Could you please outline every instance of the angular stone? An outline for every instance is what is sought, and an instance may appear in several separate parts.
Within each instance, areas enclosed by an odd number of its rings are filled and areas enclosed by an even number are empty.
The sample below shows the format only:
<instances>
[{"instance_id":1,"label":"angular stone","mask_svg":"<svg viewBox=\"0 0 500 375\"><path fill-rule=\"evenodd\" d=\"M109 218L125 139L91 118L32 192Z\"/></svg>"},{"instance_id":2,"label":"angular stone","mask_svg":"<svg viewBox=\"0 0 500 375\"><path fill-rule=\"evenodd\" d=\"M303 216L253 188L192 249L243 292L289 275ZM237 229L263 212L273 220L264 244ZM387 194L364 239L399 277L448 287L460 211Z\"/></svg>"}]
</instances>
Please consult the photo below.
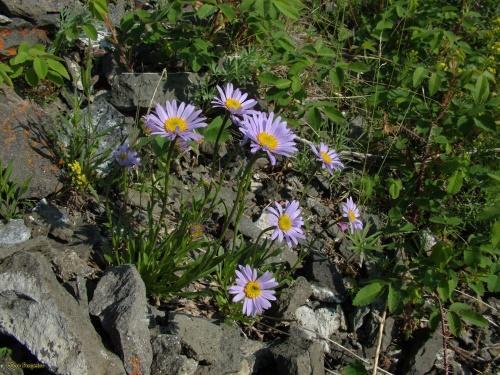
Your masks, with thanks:
<instances>
[{"instance_id":1,"label":"angular stone","mask_svg":"<svg viewBox=\"0 0 500 375\"><path fill-rule=\"evenodd\" d=\"M202 82L202 77L195 73L185 72L187 73L168 73L166 77L160 80L162 74L154 73L123 73L114 77L112 85L112 90L111 103L119 109L127 110L146 109L152 104L153 106L157 103L164 105L165 101L176 99L180 101L188 101L199 88Z\"/></svg>"},{"instance_id":2,"label":"angular stone","mask_svg":"<svg viewBox=\"0 0 500 375\"><path fill-rule=\"evenodd\" d=\"M117 357L106 350L90 321L73 298L58 282L47 261L41 254L18 251L0 261L0 333L11 336L21 343L53 372L58 374L79 375L119 375L124 374L123 366Z\"/></svg>"},{"instance_id":3,"label":"angular stone","mask_svg":"<svg viewBox=\"0 0 500 375\"><path fill-rule=\"evenodd\" d=\"M49 38L47 36L47 32L44 28L33 27L32 25L22 21L16 20L12 20L7 27L0 27L0 53L4 55L11 56L15 54L18 46L22 43L26 43L29 45L33 45L37 43L45 43L49 42Z\"/></svg>"},{"instance_id":4,"label":"angular stone","mask_svg":"<svg viewBox=\"0 0 500 375\"><path fill-rule=\"evenodd\" d=\"M180 338L182 345L191 355L189 355L200 363L196 374L205 374L238 373L242 368L243 356L240 349L243 343L243 338L241 337L237 328L224 324L218 325L206 319L192 316L180 313L171 313L169 329Z\"/></svg>"},{"instance_id":5,"label":"angular stone","mask_svg":"<svg viewBox=\"0 0 500 375\"><path fill-rule=\"evenodd\" d=\"M175 335L165 334L160 334L152 341L153 355L153 363L151 369L151 375L180 375L182 374L189 375L193 374L198 366L197 362L181 354L181 343L179 337Z\"/></svg>"},{"instance_id":6,"label":"angular stone","mask_svg":"<svg viewBox=\"0 0 500 375\"><path fill-rule=\"evenodd\" d=\"M5 167L10 160L13 164L13 172L12 179L20 184L30 176L31 180L26 197L42 198L56 191L58 183L58 168L47 158L41 155L51 155L50 151L46 146L46 136L42 125L47 123L49 117L38 105L28 100L22 100L11 87L0 86L0 112L2 116L0 123L0 137L2 144L0 148L0 160Z\"/></svg>"},{"instance_id":7,"label":"angular stone","mask_svg":"<svg viewBox=\"0 0 500 375\"><path fill-rule=\"evenodd\" d=\"M294 336L277 345L269 348L274 361L274 366L265 373L281 375L321 375L325 374L324 363L324 355L319 343L310 341Z\"/></svg>"},{"instance_id":8,"label":"angular stone","mask_svg":"<svg viewBox=\"0 0 500 375\"><path fill-rule=\"evenodd\" d=\"M327 258L316 254L311 254L304 263L304 268L308 279L316 283L317 285L330 290L340 301L345 295L346 291L343 282L343 277L336 265Z\"/></svg>"},{"instance_id":9,"label":"angular stone","mask_svg":"<svg viewBox=\"0 0 500 375\"><path fill-rule=\"evenodd\" d=\"M298 308L305 304L312 293L311 287L307 280L303 277L298 277L295 281L293 285L283 291L280 296L276 305L277 314L285 319L295 319L295 313Z\"/></svg>"},{"instance_id":10,"label":"angular stone","mask_svg":"<svg viewBox=\"0 0 500 375\"><path fill-rule=\"evenodd\" d=\"M98 283L89 306L90 315L98 317L104 329L110 337L116 349L123 361L128 374L136 374L149 375L152 361L152 351L148 326L146 290L144 283L135 267L131 265L125 265L108 269Z\"/></svg>"},{"instance_id":11,"label":"angular stone","mask_svg":"<svg viewBox=\"0 0 500 375\"><path fill-rule=\"evenodd\" d=\"M345 318L340 307L336 309L324 307L314 310L307 306L301 306L295 311L296 323L292 323L291 332L295 332L299 336L312 340L317 340L325 352L329 352L329 346L326 340L334 333L338 331L343 325L345 328Z\"/></svg>"},{"instance_id":12,"label":"angular stone","mask_svg":"<svg viewBox=\"0 0 500 375\"><path fill-rule=\"evenodd\" d=\"M125 139L127 135L125 127L127 120L127 118L123 115L114 107L108 103L105 97L102 95L96 98L94 102L83 111L84 116L90 117L92 124L92 128L95 133L102 135L100 136L97 153L106 157L106 160L98 166L101 170L103 169L112 162L111 154Z\"/></svg>"},{"instance_id":13,"label":"angular stone","mask_svg":"<svg viewBox=\"0 0 500 375\"><path fill-rule=\"evenodd\" d=\"M27 227L22 219L15 219L9 221L4 225L0 220L0 247L4 246L8 246L18 244L26 241L30 239L31 233L31 229Z\"/></svg>"},{"instance_id":14,"label":"angular stone","mask_svg":"<svg viewBox=\"0 0 500 375\"><path fill-rule=\"evenodd\" d=\"M72 0L0 0L0 9L5 10L7 16L18 16L33 21L38 25L56 25L59 20L59 13L62 9L71 7L76 3Z\"/></svg>"}]
</instances>

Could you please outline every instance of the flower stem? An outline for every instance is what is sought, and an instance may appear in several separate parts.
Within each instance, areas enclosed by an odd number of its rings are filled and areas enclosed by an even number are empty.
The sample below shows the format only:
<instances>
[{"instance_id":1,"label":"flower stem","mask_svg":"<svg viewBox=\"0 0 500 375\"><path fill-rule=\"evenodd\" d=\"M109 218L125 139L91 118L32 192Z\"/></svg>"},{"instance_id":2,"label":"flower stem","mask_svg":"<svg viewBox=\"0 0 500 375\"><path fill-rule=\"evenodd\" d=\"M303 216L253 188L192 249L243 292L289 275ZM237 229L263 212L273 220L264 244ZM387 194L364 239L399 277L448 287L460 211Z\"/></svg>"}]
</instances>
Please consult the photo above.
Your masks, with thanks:
<instances>
[{"instance_id":1,"label":"flower stem","mask_svg":"<svg viewBox=\"0 0 500 375\"><path fill-rule=\"evenodd\" d=\"M217 134L216 140L214 146L214 150L212 158L212 164L211 176L212 178L215 174L216 166L216 160L218 160L219 143L223 132L227 122L228 122L229 116L229 112L226 112L223 119L222 123Z\"/></svg>"},{"instance_id":2,"label":"flower stem","mask_svg":"<svg viewBox=\"0 0 500 375\"><path fill-rule=\"evenodd\" d=\"M248 161L241 178L239 182L238 187L237 194L230 213L226 219L220 236L219 243L220 244L227 230L229 225L231 222L236 211L240 204L239 203L240 201L244 201L245 193L248 186L249 175L251 175L253 165L259 156L256 152ZM236 229L238 223L236 223Z\"/></svg>"},{"instance_id":3,"label":"flower stem","mask_svg":"<svg viewBox=\"0 0 500 375\"><path fill-rule=\"evenodd\" d=\"M166 212L167 201L168 187L170 171L171 161L173 152L175 145L176 140L175 139L171 141L168 149L165 163L166 165L165 171L163 191L162 200L162 204L159 222L158 229L160 228L165 216Z\"/></svg>"},{"instance_id":4,"label":"flower stem","mask_svg":"<svg viewBox=\"0 0 500 375\"><path fill-rule=\"evenodd\" d=\"M308 190L308 186L311 182L315 176L318 171L319 171L320 167L318 163L314 163L316 164L315 167L312 172L309 176L303 188L300 199L303 199L305 194L306 194L309 189Z\"/></svg>"}]
</instances>

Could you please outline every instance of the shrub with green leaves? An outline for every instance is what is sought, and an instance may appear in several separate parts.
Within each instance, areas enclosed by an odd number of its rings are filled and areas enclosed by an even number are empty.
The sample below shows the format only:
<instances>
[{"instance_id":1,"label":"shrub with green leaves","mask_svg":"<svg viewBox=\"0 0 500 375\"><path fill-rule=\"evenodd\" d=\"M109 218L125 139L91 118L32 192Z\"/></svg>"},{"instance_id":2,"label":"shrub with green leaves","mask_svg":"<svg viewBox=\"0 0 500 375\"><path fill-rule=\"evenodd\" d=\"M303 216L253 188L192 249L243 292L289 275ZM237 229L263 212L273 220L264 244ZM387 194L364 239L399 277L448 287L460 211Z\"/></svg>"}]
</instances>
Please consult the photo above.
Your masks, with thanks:
<instances>
[{"instance_id":1,"label":"shrub with green leaves","mask_svg":"<svg viewBox=\"0 0 500 375\"><path fill-rule=\"evenodd\" d=\"M9 78L16 78L22 75L27 83L32 86L36 86L40 81L46 79L58 85L62 85L65 79L69 79L68 72L62 63L62 59L46 51L42 44L36 44L31 46L23 42L18 48L16 56L10 59L9 63L13 70Z\"/></svg>"}]
</instances>

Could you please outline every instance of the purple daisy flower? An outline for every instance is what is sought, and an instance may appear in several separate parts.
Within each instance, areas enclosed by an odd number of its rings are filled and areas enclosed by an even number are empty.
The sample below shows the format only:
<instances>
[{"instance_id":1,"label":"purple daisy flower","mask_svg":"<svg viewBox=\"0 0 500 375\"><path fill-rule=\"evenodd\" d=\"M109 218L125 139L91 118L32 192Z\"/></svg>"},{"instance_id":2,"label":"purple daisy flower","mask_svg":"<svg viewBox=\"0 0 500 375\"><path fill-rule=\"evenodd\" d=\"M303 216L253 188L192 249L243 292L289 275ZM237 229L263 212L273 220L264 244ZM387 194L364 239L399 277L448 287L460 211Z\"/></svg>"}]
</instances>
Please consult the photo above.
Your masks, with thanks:
<instances>
[{"instance_id":1,"label":"purple daisy flower","mask_svg":"<svg viewBox=\"0 0 500 375\"><path fill-rule=\"evenodd\" d=\"M351 197L348 197L347 202L342 204L342 216L348 219L349 228L351 233L357 230L363 230L363 224L361 220L359 220L360 215L359 210L357 206Z\"/></svg>"},{"instance_id":2,"label":"purple daisy flower","mask_svg":"<svg viewBox=\"0 0 500 375\"><path fill-rule=\"evenodd\" d=\"M204 122L207 118L200 116L202 110L196 110L194 106L183 102L178 105L176 100L166 102L165 108L158 104L156 106L155 113L149 114L145 116L145 122L152 135L159 135L174 141L178 137L185 141L197 141L201 140L202 136L194 132L195 129L206 127L207 123Z\"/></svg>"},{"instance_id":3,"label":"purple daisy flower","mask_svg":"<svg viewBox=\"0 0 500 375\"><path fill-rule=\"evenodd\" d=\"M252 110L251 110L257 103L257 101L253 99L248 99L247 101L248 94L242 93L239 89L235 89L231 83L227 83L225 90L223 90L220 86L216 86L219 93L219 97L215 97L212 101L213 106L223 108L227 110L234 116L242 116L246 114L251 114Z\"/></svg>"},{"instance_id":4,"label":"purple daisy flower","mask_svg":"<svg viewBox=\"0 0 500 375\"><path fill-rule=\"evenodd\" d=\"M274 288L278 285L274 278L272 273L266 272L258 279L257 269L253 269L248 265L244 266L238 265L239 270L236 270L236 283L229 288L229 293L235 295L232 300L234 302L238 302L244 299L243 308L243 314L250 316L255 316L258 314L262 314L263 311L271 307L270 301L276 300Z\"/></svg>"},{"instance_id":5,"label":"purple daisy flower","mask_svg":"<svg viewBox=\"0 0 500 375\"><path fill-rule=\"evenodd\" d=\"M128 144L122 144L113 152L113 156L116 162L122 167L131 168L135 166L140 165L140 159L135 151L130 148Z\"/></svg>"},{"instance_id":6,"label":"purple daisy flower","mask_svg":"<svg viewBox=\"0 0 500 375\"><path fill-rule=\"evenodd\" d=\"M283 238L290 248L298 244L299 239L305 239L305 235L302 229L304 222L301 215L301 210L299 207L299 201L294 201L290 202L286 201L284 209L278 202L275 202L275 207L270 207L266 210L270 213L269 224L275 227L273 234L271 236L272 241L277 238L279 242L283 242Z\"/></svg>"},{"instance_id":7,"label":"purple daisy flower","mask_svg":"<svg viewBox=\"0 0 500 375\"><path fill-rule=\"evenodd\" d=\"M250 115L245 115L240 125L240 130L246 138L251 139L251 152L254 153L261 150L267 153L272 165L276 165L276 160L275 155L280 155L289 157L298 150L294 141L295 136L292 131L288 128L286 122L282 120L279 116L275 118L273 111L268 115L262 112L257 112Z\"/></svg>"},{"instance_id":8,"label":"purple daisy flower","mask_svg":"<svg viewBox=\"0 0 500 375\"><path fill-rule=\"evenodd\" d=\"M328 169L331 174L337 170L341 170L344 166L340 160L340 158L338 154L335 150L331 149L326 145L321 142L317 149L314 145L310 145L313 152L318 158L317 160L321 161L323 169Z\"/></svg>"}]
</instances>

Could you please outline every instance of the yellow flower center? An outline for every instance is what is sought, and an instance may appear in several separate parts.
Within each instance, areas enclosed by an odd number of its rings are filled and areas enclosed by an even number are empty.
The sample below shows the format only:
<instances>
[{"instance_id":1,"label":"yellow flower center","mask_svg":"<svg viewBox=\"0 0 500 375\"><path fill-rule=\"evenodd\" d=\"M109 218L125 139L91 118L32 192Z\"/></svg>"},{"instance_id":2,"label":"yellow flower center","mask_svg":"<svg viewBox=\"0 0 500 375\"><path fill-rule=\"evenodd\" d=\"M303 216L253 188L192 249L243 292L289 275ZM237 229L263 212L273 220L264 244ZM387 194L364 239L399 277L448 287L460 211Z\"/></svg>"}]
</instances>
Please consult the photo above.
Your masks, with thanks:
<instances>
[{"instance_id":1,"label":"yellow flower center","mask_svg":"<svg viewBox=\"0 0 500 375\"><path fill-rule=\"evenodd\" d=\"M325 164L330 164L332 163L332 159L328 154L327 152L321 152L320 155Z\"/></svg>"},{"instance_id":2,"label":"yellow flower center","mask_svg":"<svg viewBox=\"0 0 500 375\"><path fill-rule=\"evenodd\" d=\"M260 132L262 133L258 134L257 139L258 143L263 147L265 147L269 150L271 151L275 150L278 146L279 142L276 136L273 135L266 132Z\"/></svg>"},{"instance_id":3,"label":"yellow flower center","mask_svg":"<svg viewBox=\"0 0 500 375\"><path fill-rule=\"evenodd\" d=\"M353 210L348 210L348 213L347 213L349 221L352 222L354 222L356 220L356 216Z\"/></svg>"},{"instance_id":4,"label":"yellow flower center","mask_svg":"<svg viewBox=\"0 0 500 375\"><path fill-rule=\"evenodd\" d=\"M291 229L292 227L292 222L291 217L287 214L283 214L278 220L278 226L281 230L285 232Z\"/></svg>"},{"instance_id":5,"label":"yellow flower center","mask_svg":"<svg viewBox=\"0 0 500 375\"><path fill-rule=\"evenodd\" d=\"M226 107L231 110L237 110L241 108L241 104L238 100L231 98L228 97L225 102Z\"/></svg>"},{"instance_id":6,"label":"yellow flower center","mask_svg":"<svg viewBox=\"0 0 500 375\"><path fill-rule=\"evenodd\" d=\"M187 121L180 117L173 117L166 119L164 122L164 127L165 131L172 133L176 132L177 129L182 132L187 131L188 127Z\"/></svg>"},{"instance_id":7,"label":"yellow flower center","mask_svg":"<svg viewBox=\"0 0 500 375\"><path fill-rule=\"evenodd\" d=\"M257 281L249 281L244 288L244 293L247 298L251 298L253 299L259 297L262 293L261 287L259 282Z\"/></svg>"}]
</instances>

